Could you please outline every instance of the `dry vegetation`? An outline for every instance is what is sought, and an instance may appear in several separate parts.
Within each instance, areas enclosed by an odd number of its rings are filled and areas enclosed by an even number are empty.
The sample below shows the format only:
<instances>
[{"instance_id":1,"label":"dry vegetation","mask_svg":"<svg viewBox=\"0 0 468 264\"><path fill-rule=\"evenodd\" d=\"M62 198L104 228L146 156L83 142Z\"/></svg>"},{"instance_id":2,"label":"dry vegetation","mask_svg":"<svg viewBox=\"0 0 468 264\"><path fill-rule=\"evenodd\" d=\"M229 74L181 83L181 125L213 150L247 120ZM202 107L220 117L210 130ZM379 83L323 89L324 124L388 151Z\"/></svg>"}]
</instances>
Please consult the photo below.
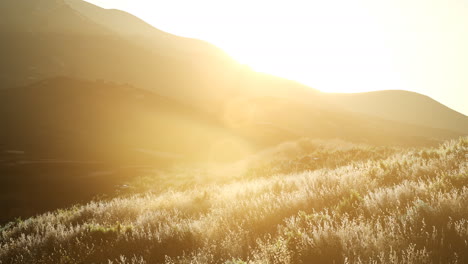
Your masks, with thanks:
<instances>
[{"instance_id":1,"label":"dry vegetation","mask_svg":"<svg viewBox=\"0 0 468 264\"><path fill-rule=\"evenodd\" d=\"M175 263L425 263L468 263L468 137L456 141L446 143L437 148L420 150L401 150L385 148L375 148L336 143L331 145L302 141L260 154L247 162L237 177L226 176L221 180L196 182L196 188L186 188L180 184L172 185L172 190L151 192L151 187L146 187L141 194L120 197L107 201L98 201L12 223L0 229L0 263ZM142 185L159 184L161 177L147 177Z\"/></svg>"}]
</instances>

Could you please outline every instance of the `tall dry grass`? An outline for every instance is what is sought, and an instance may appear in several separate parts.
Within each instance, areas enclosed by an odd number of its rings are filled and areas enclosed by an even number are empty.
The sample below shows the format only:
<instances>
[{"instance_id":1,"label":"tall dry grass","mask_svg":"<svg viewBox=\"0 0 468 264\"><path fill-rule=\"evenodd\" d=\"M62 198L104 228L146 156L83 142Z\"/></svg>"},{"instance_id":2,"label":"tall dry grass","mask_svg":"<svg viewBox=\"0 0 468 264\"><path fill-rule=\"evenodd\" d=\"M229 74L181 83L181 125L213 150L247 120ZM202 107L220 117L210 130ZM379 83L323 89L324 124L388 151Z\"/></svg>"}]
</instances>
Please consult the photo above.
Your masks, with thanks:
<instances>
[{"instance_id":1,"label":"tall dry grass","mask_svg":"<svg viewBox=\"0 0 468 264\"><path fill-rule=\"evenodd\" d=\"M396 151L357 147L329 149L337 155L312 157L306 160L294 154L305 168L301 169L280 165L278 170L265 171L254 164L269 164L267 157L250 164L242 176L230 181L200 184L194 189L174 190L156 194L147 193L105 201L98 201L64 210L57 211L7 225L0 230L0 263L230 263L468 263L468 137L456 141L448 142L434 149ZM280 154L273 154L270 163L272 168L280 164L276 159ZM309 168L308 163L315 162L316 158L329 161ZM256 173L245 173L250 169ZM286 156L285 162L292 157Z\"/></svg>"}]
</instances>

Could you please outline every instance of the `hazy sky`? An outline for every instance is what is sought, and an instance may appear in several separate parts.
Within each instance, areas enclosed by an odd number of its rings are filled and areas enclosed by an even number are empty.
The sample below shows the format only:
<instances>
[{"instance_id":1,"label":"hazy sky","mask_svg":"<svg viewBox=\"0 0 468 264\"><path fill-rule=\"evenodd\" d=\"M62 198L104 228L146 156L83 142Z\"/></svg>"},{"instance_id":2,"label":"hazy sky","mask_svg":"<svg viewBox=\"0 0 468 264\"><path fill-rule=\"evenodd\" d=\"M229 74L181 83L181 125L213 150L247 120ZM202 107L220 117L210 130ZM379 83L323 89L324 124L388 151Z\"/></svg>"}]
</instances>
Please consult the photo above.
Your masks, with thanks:
<instances>
[{"instance_id":1,"label":"hazy sky","mask_svg":"<svg viewBox=\"0 0 468 264\"><path fill-rule=\"evenodd\" d=\"M468 115L468 0L390 0L386 1L364 0L306 0L289 0L285 1L265 0L171 0L167 1L129 0L88 0L103 7L121 9L138 16L159 29L178 35L203 39L221 47L240 62L250 65L253 69L292 79L326 92L355 92L392 89L410 90L426 94L456 110Z\"/></svg>"}]
</instances>

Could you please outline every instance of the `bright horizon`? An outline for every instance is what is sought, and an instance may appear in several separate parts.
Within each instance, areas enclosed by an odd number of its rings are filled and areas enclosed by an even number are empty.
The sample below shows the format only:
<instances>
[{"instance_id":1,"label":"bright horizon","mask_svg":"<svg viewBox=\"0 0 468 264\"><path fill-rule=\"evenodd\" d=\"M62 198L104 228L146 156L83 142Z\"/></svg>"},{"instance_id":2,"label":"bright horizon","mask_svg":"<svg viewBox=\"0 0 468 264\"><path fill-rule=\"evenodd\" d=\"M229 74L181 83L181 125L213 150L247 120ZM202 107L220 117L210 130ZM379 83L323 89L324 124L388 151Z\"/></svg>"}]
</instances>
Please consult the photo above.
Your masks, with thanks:
<instances>
[{"instance_id":1,"label":"bright horizon","mask_svg":"<svg viewBox=\"0 0 468 264\"><path fill-rule=\"evenodd\" d=\"M232 1L208 0L193 1L175 0L169 1L87 0L104 8L121 9L139 17L159 29L177 35L205 40L223 49L234 58L258 71L272 74L297 81L324 92L359 92L383 90L407 90L424 94L468 116L468 19L468 4L461 0L432 1L412 0L373 1L367 0L300 1L296 0L287 1L245 0Z\"/></svg>"}]
</instances>

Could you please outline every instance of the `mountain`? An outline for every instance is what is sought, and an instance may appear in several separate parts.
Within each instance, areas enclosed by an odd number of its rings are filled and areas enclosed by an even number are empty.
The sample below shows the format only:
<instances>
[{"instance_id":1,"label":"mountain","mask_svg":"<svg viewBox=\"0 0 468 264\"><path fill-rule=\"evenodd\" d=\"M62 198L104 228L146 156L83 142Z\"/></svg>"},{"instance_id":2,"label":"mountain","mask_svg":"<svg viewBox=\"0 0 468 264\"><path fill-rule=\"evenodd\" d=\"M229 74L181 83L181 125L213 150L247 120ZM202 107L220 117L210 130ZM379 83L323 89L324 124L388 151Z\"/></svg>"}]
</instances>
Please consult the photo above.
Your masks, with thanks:
<instances>
[{"instance_id":1,"label":"mountain","mask_svg":"<svg viewBox=\"0 0 468 264\"><path fill-rule=\"evenodd\" d=\"M192 107L143 89L101 81L92 82L64 77L56 77L22 87L17 87L0 90L0 121L2 125L0 132L0 153L21 152L23 160L56 160L69 161L104 162L113 164L144 165L177 161L210 160L213 149L223 147L217 154L219 160L223 156L234 158L286 141L303 137L322 138L339 138L375 144L393 144L414 145L430 143L432 139L440 139L459 136L451 131L432 129L368 117L343 111L332 111L316 106L282 98L264 97L236 101L228 106L221 117L204 112Z\"/></svg>"},{"instance_id":2,"label":"mountain","mask_svg":"<svg viewBox=\"0 0 468 264\"><path fill-rule=\"evenodd\" d=\"M372 145L391 145L412 146L433 145L445 138L456 138L463 134L445 129L441 129L389 120L331 107L326 108L321 105L316 105L295 100L271 97L258 97L239 104L232 112L236 114L235 123L245 129L257 131L261 128L266 130L256 135L261 137L266 135L277 134L281 131L282 139L278 137L275 143L300 138L344 139L348 141L365 143ZM226 122L229 124L234 122Z\"/></svg>"},{"instance_id":3,"label":"mountain","mask_svg":"<svg viewBox=\"0 0 468 264\"><path fill-rule=\"evenodd\" d=\"M144 176L177 164L184 164L196 161L220 161L236 159L245 155L248 150L255 147L239 136L225 128L223 124L214 117L178 102L129 85L120 85L102 81L89 81L73 79L68 77L56 77L37 82L26 86L0 89L0 225L19 216L26 217L49 210L64 207L105 195L114 195L121 185L131 179Z\"/></svg>"},{"instance_id":4,"label":"mountain","mask_svg":"<svg viewBox=\"0 0 468 264\"><path fill-rule=\"evenodd\" d=\"M0 121L2 125L0 132L0 152L7 153L14 151L23 153L23 159L36 160L50 160L100 162L124 165L145 165L174 160L183 161L207 158L210 154L210 146L220 141L236 141L238 137L228 131L213 117L181 104L171 99L159 96L151 92L128 85L119 85L103 82L93 82L61 77L57 77L26 86L0 90Z\"/></svg>"},{"instance_id":5,"label":"mountain","mask_svg":"<svg viewBox=\"0 0 468 264\"><path fill-rule=\"evenodd\" d=\"M149 175L159 175L161 170L174 165L182 169L186 163L230 161L245 157L279 143L305 137L327 139L341 139L377 145L400 145L404 146L433 145L445 138L452 138L460 136L455 132L412 125L336 110L332 111L290 99L270 97L259 97L232 102L225 110L222 118L143 89L104 81L89 81L73 79L68 77L55 77L26 86L0 89L0 215L0 224L8 222L19 216L28 217L51 210L89 201L96 197L112 196L122 188L128 188L124 183ZM191 172L189 177L198 177L196 172ZM163 185L168 178L160 178ZM177 178L169 180L181 181Z\"/></svg>"},{"instance_id":6,"label":"mountain","mask_svg":"<svg viewBox=\"0 0 468 264\"><path fill-rule=\"evenodd\" d=\"M226 53L212 44L199 40L181 37L167 33L157 29L140 19L130 14L120 10L111 10L102 8L81 0L65 0L65 3L85 17L98 24L120 35L140 44L155 53L166 55L179 56L196 55L205 56L222 60L230 60Z\"/></svg>"},{"instance_id":7,"label":"mountain","mask_svg":"<svg viewBox=\"0 0 468 264\"><path fill-rule=\"evenodd\" d=\"M394 90L396 91L382 91L351 94L325 94L324 99L336 104L347 110L368 115L380 117L385 119L431 127L447 129L459 132L464 134L468 134L468 117L447 107L427 96L412 92Z\"/></svg>"},{"instance_id":8,"label":"mountain","mask_svg":"<svg viewBox=\"0 0 468 264\"><path fill-rule=\"evenodd\" d=\"M221 111L226 103L233 98L260 95L272 95L285 96L289 94L307 96L316 92L302 85L272 76L258 74L233 60L218 49L201 41L173 36L153 28L134 17L122 12L94 7L89 11L89 4L78 2L67 2L56 0L14 0L2 0L1 16L9 17L0 29L4 41L0 43L1 54L3 59L0 63L0 83L2 87L20 86L55 76L69 76L75 78L93 80L100 79L129 84L158 93L215 113ZM115 17L120 15L130 29L123 30ZM133 31L139 33L137 37L128 34ZM43 5L48 8L36 8ZM146 43L141 39L150 39Z\"/></svg>"},{"instance_id":9,"label":"mountain","mask_svg":"<svg viewBox=\"0 0 468 264\"><path fill-rule=\"evenodd\" d=\"M35 214L89 200L98 195L113 195L121 184L175 165L182 168L186 163L231 161L246 157L282 142L304 138L339 139L378 145L424 146L437 144L441 139L458 137L460 134L445 130L416 126L343 111L327 109L295 100L275 97L259 97L231 102L220 117L156 94L150 91L123 84L114 84L110 82L80 80L67 77L55 77L24 86L0 89L0 96L0 224L17 216L28 217Z\"/></svg>"},{"instance_id":10,"label":"mountain","mask_svg":"<svg viewBox=\"0 0 468 264\"><path fill-rule=\"evenodd\" d=\"M48 33L49 34L82 34L93 35L110 34L106 28L102 27L83 16L75 10L71 8L62 0L41 0L37 1L31 0L6 0L0 2L0 14L2 18L0 22L0 32L4 34L8 33L13 34L17 33L30 34Z\"/></svg>"},{"instance_id":11,"label":"mountain","mask_svg":"<svg viewBox=\"0 0 468 264\"><path fill-rule=\"evenodd\" d=\"M451 127L443 126L439 129L428 129L417 123L403 124L365 115L352 113L317 91L298 83L266 74L258 73L236 62L217 48L204 42L175 36L153 28L139 19L121 11L103 9L78 0L4 0L0 5L0 15L7 17L0 28L3 40L0 44L0 50L3 59L0 63L0 87L6 90L4 97L20 105L33 91L38 93L27 101L34 106L34 98L55 94L50 104L61 106L59 119L65 121L47 123L58 128L75 117L66 117L66 113L76 114L74 109L66 107L61 96L66 96L67 87L94 87L95 83L111 82L121 85L140 88L156 97L164 97L191 109L187 114L207 115L225 133L234 133L256 146L267 146L298 137L341 137L378 144L389 143L419 144L462 134L450 131ZM120 104L129 104L122 95L119 100L106 102L109 109L99 108L106 113L99 122L73 122L73 133L87 127L105 123L109 117L116 131L126 131L127 127L120 127L116 119L126 122L126 118L132 118L126 111L138 113L137 103L132 101L132 107L120 108ZM107 127L97 127L101 134L101 138L91 141L103 145L97 149L112 156L118 148L104 136L111 132ZM47 88L36 89L31 87L45 86L42 81L58 76L65 76L74 81L52 84ZM89 88L75 88L73 95L79 98L89 98L96 92ZM149 135L127 132L138 139L130 144L132 148L144 145ZM27 131L34 131L32 119L24 119L23 123L29 126ZM15 142L14 137L19 135L11 128L8 141ZM70 136L68 140L71 145L75 136L84 140L84 134ZM40 109L47 113L51 111L45 101ZM63 136L56 132L50 134L52 141ZM75 79L92 81L77 85ZM110 88L109 95L120 94L117 90ZM27 105L17 109L26 115ZM18 114L12 110L1 118ZM111 115L114 108L122 115ZM144 127L140 131L148 130L138 122L135 127ZM172 143L169 131L167 147ZM158 116L159 110L153 109L153 115ZM93 98L93 105L99 105L99 101ZM148 129L156 134L160 131ZM18 95L19 91L28 91ZM20 139L16 142L28 142ZM38 143L33 140L31 146ZM180 147L182 153L187 150ZM107 98L96 96L102 100Z\"/></svg>"}]
</instances>

